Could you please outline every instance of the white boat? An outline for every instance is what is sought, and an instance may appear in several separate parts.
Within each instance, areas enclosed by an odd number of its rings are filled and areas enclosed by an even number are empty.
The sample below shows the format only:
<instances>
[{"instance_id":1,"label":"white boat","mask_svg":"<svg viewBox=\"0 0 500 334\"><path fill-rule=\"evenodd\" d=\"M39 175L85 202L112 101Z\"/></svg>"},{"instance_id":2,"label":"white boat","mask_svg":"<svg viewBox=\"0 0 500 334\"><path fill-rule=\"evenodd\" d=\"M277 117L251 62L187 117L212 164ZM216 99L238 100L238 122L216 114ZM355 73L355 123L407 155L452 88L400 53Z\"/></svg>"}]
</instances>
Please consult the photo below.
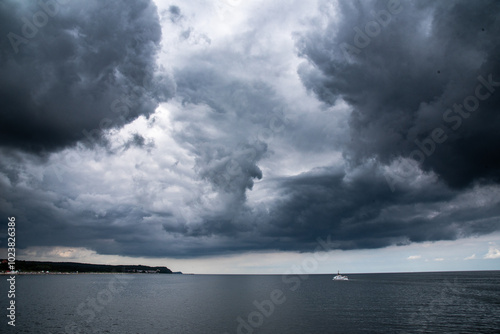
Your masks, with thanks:
<instances>
[{"instance_id":1,"label":"white boat","mask_svg":"<svg viewBox=\"0 0 500 334\"><path fill-rule=\"evenodd\" d=\"M344 275L340 275L339 271L337 275L333 277L333 280L340 280L347 281L348 279L348 277Z\"/></svg>"}]
</instances>

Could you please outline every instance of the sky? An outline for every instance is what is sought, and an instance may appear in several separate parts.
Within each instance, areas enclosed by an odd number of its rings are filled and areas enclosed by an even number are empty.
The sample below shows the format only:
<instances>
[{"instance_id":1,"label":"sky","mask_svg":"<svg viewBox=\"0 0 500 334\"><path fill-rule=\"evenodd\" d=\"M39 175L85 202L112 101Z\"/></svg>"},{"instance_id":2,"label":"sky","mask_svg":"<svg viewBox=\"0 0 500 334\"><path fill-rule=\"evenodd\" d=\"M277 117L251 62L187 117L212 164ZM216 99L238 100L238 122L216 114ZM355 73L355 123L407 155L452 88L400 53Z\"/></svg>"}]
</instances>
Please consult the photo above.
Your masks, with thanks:
<instances>
[{"instance_id":1,"label":"sky","mask_svg":"<svg viewBox=\"0 0 500 334\"><path fill-rule=\"evenodd\" d=\"M16 217L16 255L19 260L59 261L166 266L175 271L203 274L280 274L288 272L332 273L338 270L346 273L500 269L500 3L496 1L332 1L191 0L70 1L66 0L18 1L8 0L0 2L0 220L0 249L7 254L7 217Z\"/></svg>"}]
</instances>

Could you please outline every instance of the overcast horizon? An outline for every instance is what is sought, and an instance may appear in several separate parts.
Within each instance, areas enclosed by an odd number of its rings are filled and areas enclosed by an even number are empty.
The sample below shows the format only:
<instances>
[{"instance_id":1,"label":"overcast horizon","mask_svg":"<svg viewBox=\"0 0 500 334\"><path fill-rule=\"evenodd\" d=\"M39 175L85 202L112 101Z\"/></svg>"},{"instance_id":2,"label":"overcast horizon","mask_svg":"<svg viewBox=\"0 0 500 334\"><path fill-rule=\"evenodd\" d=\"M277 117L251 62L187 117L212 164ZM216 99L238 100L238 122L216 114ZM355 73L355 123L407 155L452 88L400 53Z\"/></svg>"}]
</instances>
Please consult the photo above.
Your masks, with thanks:
<instances>
[{"instance_id":1,"label":"overcast horizon","mask_svg":"<svg viewBox=\"0 0 500 334\"><path fill-rule=\"evenodd\" d=\"M288 272L327 273L500 270L500 1L329 1L196 0L179 2L162 0L100 1L41 0L0 2L0 102L0 214L0 250L7 257L7 217L16 216L17 260L58 261L166 266L175 271L202 274L280 274Z\"/></svg>"}]
</instances>

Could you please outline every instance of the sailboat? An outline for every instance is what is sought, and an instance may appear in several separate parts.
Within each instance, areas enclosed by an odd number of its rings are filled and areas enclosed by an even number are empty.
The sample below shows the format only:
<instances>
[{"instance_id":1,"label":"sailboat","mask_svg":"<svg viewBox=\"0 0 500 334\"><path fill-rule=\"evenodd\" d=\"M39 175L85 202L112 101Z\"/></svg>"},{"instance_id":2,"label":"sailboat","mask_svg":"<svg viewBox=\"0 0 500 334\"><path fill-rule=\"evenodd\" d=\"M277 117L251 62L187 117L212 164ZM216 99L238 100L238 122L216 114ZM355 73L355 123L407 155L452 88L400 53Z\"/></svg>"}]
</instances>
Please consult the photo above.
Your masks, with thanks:
<instances>
[{"instance_id":1,"label":"sailboat","mask_svg":"<svg viewBox=\"0 0 500 334\"><path fill-rule=\"evenodd\" d=\"M348 279L348 277L344 275L340 275L339 270L337 275L333 277L333 280L338 280L347 281Z\"/></svg>"}]
</instances>

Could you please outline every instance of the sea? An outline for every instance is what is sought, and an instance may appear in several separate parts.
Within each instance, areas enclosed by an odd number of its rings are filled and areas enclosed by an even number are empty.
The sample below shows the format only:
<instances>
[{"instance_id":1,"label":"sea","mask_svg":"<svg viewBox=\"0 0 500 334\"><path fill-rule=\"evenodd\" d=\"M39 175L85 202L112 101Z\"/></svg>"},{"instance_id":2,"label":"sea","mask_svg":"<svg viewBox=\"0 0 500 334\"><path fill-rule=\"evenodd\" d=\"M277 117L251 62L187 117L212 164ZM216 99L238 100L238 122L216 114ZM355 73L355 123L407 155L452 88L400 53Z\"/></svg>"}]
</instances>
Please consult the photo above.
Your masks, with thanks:
<instances>
[{"instance_id":1,"label":"sea","mask_svg":"<svg viewBox=\"0 0 500 334\"><path fill-rule=\"evenodd\" d=\"M469 272L349 274L349 281L332 281L334 274L301 276L295 275L185 275L151 274L85 274L63 275L17 275L15 281L15 298L8 298L9 276L0 276L0 299L2 311L0 333L34 333L38 334L89 333L143 334L148 333L218 333L222 334L259 333L500 333L500 271ZM9 306L10 300L15 300L15 326L8 325Z\"/></svg>"}]
</instances>

